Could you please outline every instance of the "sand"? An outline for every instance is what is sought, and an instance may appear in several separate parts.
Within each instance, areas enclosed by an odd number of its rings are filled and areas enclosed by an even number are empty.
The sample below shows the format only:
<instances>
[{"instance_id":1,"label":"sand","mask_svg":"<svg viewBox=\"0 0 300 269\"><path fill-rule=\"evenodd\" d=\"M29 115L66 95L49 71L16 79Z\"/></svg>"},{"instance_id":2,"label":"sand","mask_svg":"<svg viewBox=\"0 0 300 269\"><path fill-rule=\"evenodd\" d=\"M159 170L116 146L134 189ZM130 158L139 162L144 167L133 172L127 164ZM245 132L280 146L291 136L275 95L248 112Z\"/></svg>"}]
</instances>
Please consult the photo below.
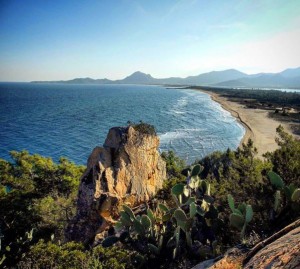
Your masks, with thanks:
<instances>
[{"instance_id":1,"label":"sand","mask_svg":"<svg viewBox=\"0 0 300 269\"><path fill-rule=\"evenodd\" d=\"M247 108L243 105L232 101L213 92L200 90L210 95L212 99L220 104L225 110L229 111L232 115L238 119L241 124L245 127L246 132L242 140L240 145L247 142L250 137L254 141L254 145L258 151L257 157L262 158L262 155L267 152L271 152L277 149L279 147L275 141L276 133L276 128L281 124L287 132L291 133L290 126L285 122L281 122L272 118L268 117L268 111L260 109L255 109Z\"/></svg>"}]
</instances>

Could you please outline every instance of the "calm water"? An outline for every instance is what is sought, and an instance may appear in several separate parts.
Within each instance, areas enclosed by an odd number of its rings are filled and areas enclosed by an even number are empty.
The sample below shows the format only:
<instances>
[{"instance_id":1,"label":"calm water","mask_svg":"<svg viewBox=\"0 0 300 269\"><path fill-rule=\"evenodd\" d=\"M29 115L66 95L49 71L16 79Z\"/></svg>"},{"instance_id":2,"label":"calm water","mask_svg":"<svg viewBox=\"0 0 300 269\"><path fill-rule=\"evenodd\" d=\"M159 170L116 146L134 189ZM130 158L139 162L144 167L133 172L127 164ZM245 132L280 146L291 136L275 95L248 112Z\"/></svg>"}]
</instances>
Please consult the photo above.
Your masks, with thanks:
<instances>
[{"instance_id":1,"label":"calm water","mask_svg":"<svg viewBox=\"0 0 300 269\"><path fill-rule=\"evenodd\" d=\"M85 164L88 157L94 147L103 144L109 128L116 126L125 126L128 120L135 122L142 121L155 125L161 140L160 149L164 151L172 149L189 163L216 150L224 150L237 147L244 133L243 127L226 111L221 108L219 104L213 102L207 94L191 90L169 89L159 86L115 85L73 85L51 84L9 83L0 83L0 158L9 159L9 151L26 149L30 152L52 157L56 162L62 155L79 164Z\"/></svg>"}]
</instances>

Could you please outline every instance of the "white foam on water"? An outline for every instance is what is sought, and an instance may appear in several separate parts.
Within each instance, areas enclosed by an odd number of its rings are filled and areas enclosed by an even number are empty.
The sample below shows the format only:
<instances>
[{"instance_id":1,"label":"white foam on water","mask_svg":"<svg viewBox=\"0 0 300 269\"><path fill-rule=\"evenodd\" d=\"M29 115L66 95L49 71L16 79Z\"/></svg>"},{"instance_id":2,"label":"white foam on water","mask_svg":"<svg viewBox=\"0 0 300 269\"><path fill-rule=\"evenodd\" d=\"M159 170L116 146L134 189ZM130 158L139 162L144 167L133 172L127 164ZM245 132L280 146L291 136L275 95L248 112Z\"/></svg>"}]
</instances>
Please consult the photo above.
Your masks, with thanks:
<instances>
[{"instance_id":1,"label":"white foam on water","mask_svg":"<svg viewBox=\"0 0 300 269\"><path fill-rule=\"evenodd\" d=\"M181 97L177 102L176 107L184 107L188 105L188 97L187 96L185 97Z\"/></svg>"},{"instance_id":2,"label":"white foam on water","mask_svg":"<svg viewBox=\"0 0 300 269\"><path fill-rule=\"evenodd\" d=\"M180 115L185 114L187 113L185 111L181 111L173 109L172 108L169 112L169 114L182 114Z\"/></svg>"},{"instance_id":3,"label":"white foam on water","mask_svg":"<svg viewBox=\"0 0 300 269\"><path fill-rule=\"evenodd\" d=\"M188 137L188 133L183 130L177 130L175 131L167 132L163 134L159 134L161 144L162 143L167 143L167 142Z\"/></svg>"}]
</instances>

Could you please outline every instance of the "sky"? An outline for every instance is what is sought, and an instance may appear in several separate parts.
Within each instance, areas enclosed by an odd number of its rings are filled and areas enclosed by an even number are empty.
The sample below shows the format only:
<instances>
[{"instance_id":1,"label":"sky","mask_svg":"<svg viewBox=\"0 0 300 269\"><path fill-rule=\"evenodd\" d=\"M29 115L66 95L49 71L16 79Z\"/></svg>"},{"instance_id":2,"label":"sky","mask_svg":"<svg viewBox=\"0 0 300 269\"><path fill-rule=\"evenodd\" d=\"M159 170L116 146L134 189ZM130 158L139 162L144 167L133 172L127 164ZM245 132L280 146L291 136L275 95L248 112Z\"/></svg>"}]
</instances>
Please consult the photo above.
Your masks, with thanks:
<instances>
[{"instance_id":1,"label":"sky","mask_svg":"<svg viewBox=\"0 0 300 269\"><path fill-rule=\"evenodd\" d=\"M287 68L300 67L300 0L165 0L61 0L57 1L49 0L0 0L0 81L64 80L81 77L121 79L136 71L141 71L157 78L176 77L185 77L215 70L222 70L233 68L249 74L264 72L279 72Z\"/></svg>"}]
</instances>

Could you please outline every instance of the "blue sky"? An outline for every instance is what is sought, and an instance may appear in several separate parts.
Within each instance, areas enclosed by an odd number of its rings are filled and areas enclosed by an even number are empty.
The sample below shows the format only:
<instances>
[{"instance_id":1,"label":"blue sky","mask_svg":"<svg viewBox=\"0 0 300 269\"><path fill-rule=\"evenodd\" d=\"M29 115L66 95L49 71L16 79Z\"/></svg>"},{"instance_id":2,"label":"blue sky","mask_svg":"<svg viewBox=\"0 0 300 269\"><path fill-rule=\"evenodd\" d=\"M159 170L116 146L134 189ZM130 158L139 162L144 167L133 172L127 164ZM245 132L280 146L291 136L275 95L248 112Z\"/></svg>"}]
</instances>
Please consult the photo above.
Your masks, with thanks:
<instances>
[{"instance_id":1,"label":"blue sky","mask_svg":"<svg viewBox=\"0 0 300 269\"><path fill-rule=\"evenodd\" d=\"M223 70L229 68L235 68L247 73L270 72L277 72L287 68L300 66L300 0L218 0L178 0L143 0L116 0L54 1L0 0L0 81L20 81L69 79L77 77L120 79L138 70L159 78L174 76L184 77L214 70Z\"/></svg>"}]
</instances>

